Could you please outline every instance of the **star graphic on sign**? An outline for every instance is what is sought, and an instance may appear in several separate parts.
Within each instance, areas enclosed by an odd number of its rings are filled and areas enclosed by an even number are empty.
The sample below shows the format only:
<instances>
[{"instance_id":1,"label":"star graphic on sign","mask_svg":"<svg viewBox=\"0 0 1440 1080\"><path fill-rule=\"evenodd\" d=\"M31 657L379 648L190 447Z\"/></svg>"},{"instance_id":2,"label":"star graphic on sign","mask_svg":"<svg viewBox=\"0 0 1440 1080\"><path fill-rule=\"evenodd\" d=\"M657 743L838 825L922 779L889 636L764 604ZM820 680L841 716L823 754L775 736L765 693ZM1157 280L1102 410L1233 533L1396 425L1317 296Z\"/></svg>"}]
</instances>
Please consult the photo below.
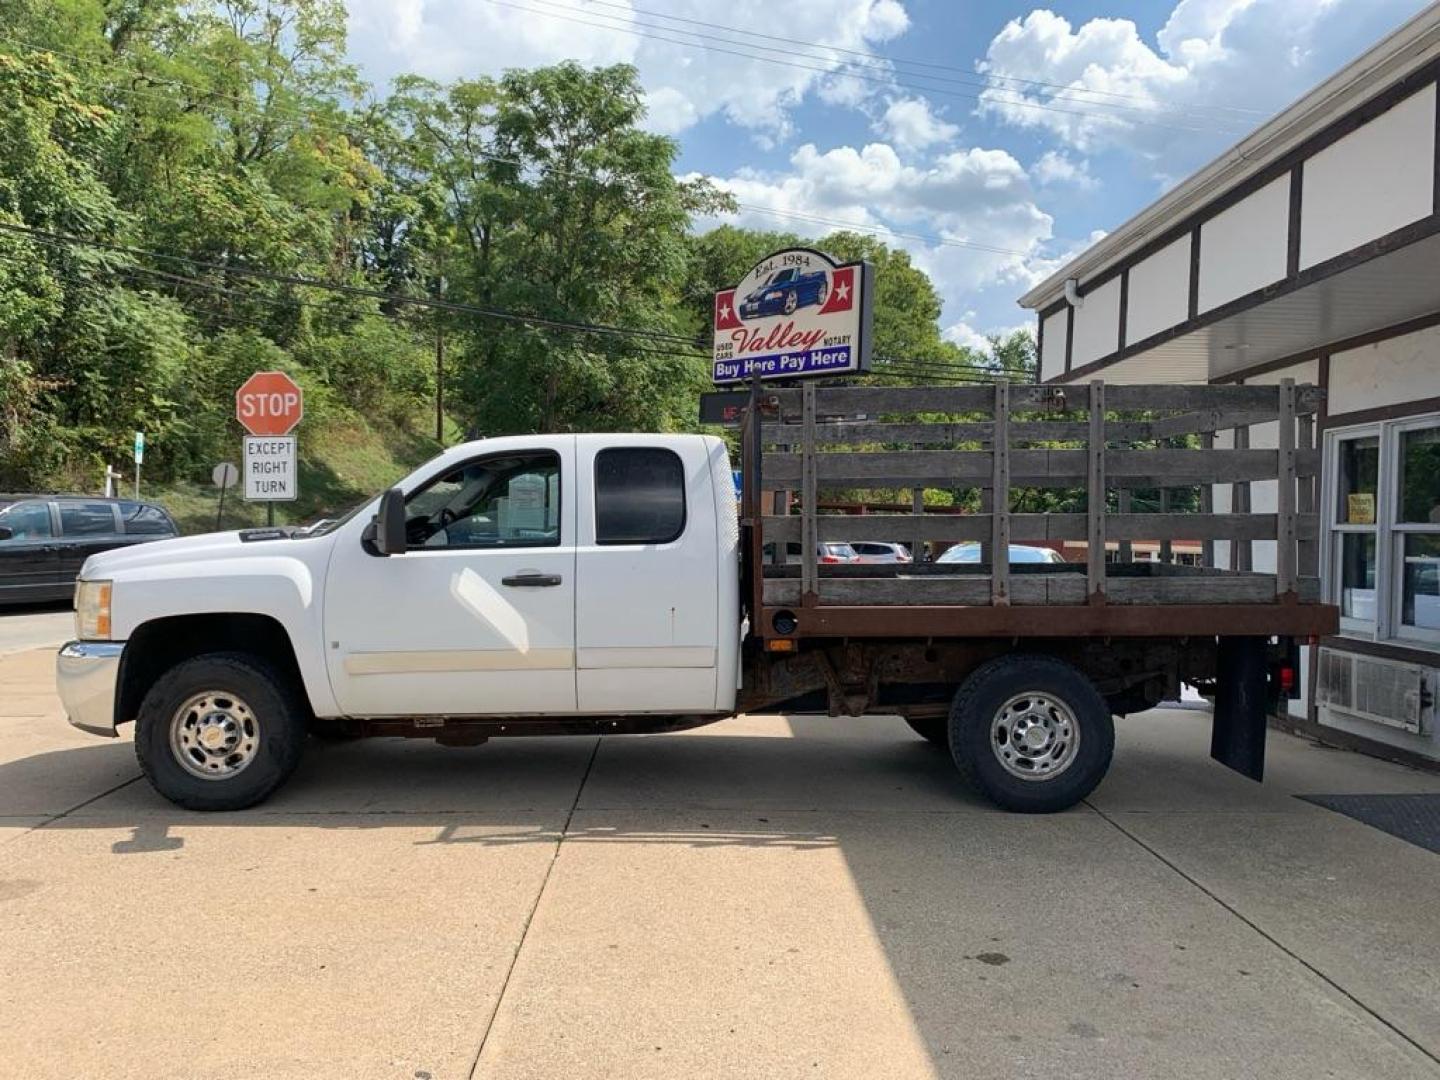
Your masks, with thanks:
<instances>
[{"instance_id":1,"label":"star graphic on sign","mask_svg":"<svg viewBox=\"0 0 1440 1080\"><path fill-rule=\"evenodd\" d=\"M720 310L721 319L722 321L730 319L731 311L730 305L722 303Z\"/></svg>"},{"instance_id":2,"label":"star graphic on sign","mask_svg":"<svg viewBox=\"0 0 1440 1080\"><path fill-rule=\"evenodd\" d=\"M836 289L836 296L837 300L843 302L848 298L849 290L849 283L841 281Z\"/></svg>"}]
</instances>

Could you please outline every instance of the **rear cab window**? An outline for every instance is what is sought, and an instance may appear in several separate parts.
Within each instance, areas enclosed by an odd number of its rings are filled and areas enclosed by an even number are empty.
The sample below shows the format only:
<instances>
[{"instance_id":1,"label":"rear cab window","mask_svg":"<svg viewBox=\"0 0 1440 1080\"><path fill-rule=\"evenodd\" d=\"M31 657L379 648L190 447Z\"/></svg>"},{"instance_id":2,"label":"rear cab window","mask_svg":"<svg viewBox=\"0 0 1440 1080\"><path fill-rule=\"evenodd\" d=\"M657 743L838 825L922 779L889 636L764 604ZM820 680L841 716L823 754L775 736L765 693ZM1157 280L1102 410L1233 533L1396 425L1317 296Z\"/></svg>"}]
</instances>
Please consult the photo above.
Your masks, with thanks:
<instances>
[{"instance_id":1,"label":"rear cab window","mask_svg":"<svg viewBox=\"0 0 1440 1080\"><path fill-rule=\"evenodd\" d=\"M61 501L59 505L62 535L66 537L105 536L116 535L118 531L113 504L106 502Z\"/></svg>"},{"instance_id":2,"label":"rear cab window","mask_svg":"<svg viewBox=\"0 0 1440 1080\"><path fill-rule=\"evenodd\" d=\"M597 452L595 460L595 516L596 543L602 545L666 544L675 541L685 531L686 511L683 462L672 450L655 447L610 447Z\"/></svg>"}]
</instances>

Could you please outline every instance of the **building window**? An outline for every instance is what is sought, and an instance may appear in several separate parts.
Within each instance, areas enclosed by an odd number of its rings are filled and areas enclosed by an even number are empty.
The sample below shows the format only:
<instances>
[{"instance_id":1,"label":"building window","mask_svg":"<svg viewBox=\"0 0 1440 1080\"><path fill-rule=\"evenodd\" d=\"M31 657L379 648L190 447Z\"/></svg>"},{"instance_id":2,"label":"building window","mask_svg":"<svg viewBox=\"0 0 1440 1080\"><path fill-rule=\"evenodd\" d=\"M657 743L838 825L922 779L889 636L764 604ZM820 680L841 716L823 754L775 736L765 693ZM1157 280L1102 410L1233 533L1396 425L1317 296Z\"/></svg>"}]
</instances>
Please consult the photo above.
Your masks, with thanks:
<instances>
[{"instance_id":1,"label":"building window","mask_svg":"<svg viewBox=\"0 0 1440 1080\"><path fill-rule=\"evenodd\" d=\"M1328 515L1326 522L1327 597L1340 607L1342 633L1379 640L1393 640L1440 646L1440 414L1332 431L1327 437Z\"/></svg>"}]
</instances>

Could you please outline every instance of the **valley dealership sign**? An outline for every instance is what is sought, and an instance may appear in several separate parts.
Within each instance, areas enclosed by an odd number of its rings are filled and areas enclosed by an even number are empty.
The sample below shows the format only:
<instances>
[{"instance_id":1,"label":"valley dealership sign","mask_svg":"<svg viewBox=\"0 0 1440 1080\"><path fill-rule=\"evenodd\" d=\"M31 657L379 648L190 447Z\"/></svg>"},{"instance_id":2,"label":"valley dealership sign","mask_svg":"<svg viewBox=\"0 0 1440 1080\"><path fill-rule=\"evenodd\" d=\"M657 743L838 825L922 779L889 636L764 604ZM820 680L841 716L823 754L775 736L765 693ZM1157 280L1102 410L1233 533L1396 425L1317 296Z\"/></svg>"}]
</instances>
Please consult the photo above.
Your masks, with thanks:
<instances>
[{"instance_id":1,"label":"valley dealership sign","mask_svg":"<svg viewBox=\"0 0 1440 1080\"><path fill-rule=\"evenodd\" d=\"M818 250L792 249L774 253L760 262L735 288L716 293L714 307L713 382L722 384L748 381L757 372L762 379L773 380L868 370L870 357L872 268L868 263L837 264Z\"/></svg>"}]
</instances>

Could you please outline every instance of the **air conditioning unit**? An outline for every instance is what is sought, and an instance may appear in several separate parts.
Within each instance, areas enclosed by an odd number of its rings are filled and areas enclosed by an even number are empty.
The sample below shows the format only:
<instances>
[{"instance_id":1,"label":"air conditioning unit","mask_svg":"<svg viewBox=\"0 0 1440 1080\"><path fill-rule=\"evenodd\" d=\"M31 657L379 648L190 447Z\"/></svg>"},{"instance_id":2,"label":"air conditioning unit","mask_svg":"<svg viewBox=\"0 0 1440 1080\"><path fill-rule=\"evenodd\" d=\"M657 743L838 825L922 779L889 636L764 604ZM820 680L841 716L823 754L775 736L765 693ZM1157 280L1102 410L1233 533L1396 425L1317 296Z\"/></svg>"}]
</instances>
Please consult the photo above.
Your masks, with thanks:
<instances>
[{"instance_id":1,"label":"air conditioning unit","mask_svg":"<svg viewBox=\"0 0 1440 1080\"><path fill-rule=\"evenodd\" d=\"M1317 675L1316 703L1347 715L1417 734L1428 734L1434 714L1433 694L1435 671L1424 666L1375 658L1328 648L1320 648Z\"/></svg>"}]
</instances>

